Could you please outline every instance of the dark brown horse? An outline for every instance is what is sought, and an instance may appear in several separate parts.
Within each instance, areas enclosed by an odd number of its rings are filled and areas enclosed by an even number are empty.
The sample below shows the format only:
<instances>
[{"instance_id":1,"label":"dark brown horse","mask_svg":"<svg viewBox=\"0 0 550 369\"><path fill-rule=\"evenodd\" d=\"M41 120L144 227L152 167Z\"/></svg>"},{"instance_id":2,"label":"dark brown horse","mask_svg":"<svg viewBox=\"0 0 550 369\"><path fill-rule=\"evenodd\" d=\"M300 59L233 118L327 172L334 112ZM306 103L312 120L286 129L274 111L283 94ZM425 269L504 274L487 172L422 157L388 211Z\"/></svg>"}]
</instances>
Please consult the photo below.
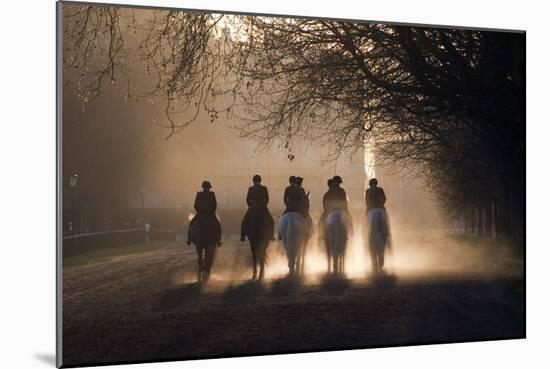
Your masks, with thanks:
<instances>
[{"instance_id":1,"label":"dark brown horse","mask_svg":"<svg viewBox=\"0 0 550 369\"><path fill-rule=\"evenodd\" d=\"M196 248L198 259L198 281L207 281L210 277L211 270L215 257L217 245L221 231L218 220L214 217L201 217L190 231L190 239Z\"/></svg>"},{"instance_id":2,"label":"dark brown horse","mask_svg":"<svg viewBox=\"0 0 550 369\"><path fill-rule=\"evenodd\" d=\"M258 209L251 214L249 224L245 233L249 241L252 254L253 272L252 279L259 278L259 281L263 279L265 274L266 252L269 242L273 239L274 227L274 221L272 216L267 209ZM258 277L258 265L260 269Z\"/></svg>"}]
</instances>

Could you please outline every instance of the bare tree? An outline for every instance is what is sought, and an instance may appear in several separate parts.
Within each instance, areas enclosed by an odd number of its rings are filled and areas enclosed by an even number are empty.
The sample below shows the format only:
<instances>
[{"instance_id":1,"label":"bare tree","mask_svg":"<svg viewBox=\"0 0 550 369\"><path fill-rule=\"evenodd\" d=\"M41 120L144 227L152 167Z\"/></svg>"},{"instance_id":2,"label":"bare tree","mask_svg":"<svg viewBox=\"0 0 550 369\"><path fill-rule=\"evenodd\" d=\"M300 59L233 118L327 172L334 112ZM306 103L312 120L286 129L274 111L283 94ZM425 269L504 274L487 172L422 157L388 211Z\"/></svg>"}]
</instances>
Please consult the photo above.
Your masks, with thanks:
<instances>
[{"instance_id":1,"label":"bare tree","mask_svg":"<svg viewBox=\"0 0 550 369\"><path fill-rule=\"evenodd\" d=\"M84 97L98 94L106 77L116 80L117 73L125 74L126 47L122 24L131 32L143 32L137 53L146 62L146 72L154 76L154 85L142 96L163 101L170 136L189 125L205 110L214 121L222 111L228 113L243 135L268 146L279 139L288 150L305 140L330 146L335 157L346 150L362 148L366 140L376 141L376 156L379 161L390 160L413 165L428 178L431 187L451 214L462 213L471 206L498 207L502 216L499 224L505 234L512 233L512 224L519 224L523 208L525 143L525 65L524 56L525 36L521 34L294 18L234 16L184 11L150 11L137 21L133 13L112 7L82 6L75 13L65 12L69 22L65 63L67 67L82 70Z\"/></svg>"}]
</instances>

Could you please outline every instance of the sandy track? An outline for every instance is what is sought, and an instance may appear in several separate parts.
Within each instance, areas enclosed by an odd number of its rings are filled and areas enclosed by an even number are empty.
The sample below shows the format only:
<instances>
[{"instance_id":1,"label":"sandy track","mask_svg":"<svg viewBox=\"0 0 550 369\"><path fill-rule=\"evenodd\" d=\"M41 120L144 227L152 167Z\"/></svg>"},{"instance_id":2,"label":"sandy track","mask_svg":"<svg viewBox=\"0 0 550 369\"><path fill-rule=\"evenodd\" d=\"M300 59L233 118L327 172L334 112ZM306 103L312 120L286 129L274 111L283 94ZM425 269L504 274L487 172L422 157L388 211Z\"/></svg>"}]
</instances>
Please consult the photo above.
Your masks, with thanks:
<instances>
[{"instance_id":1,"label":"sandy track","mask_svg":"<svg viewBox=\"0 0 550 369\"><path fill-rule=\"evenodd\" d=\"M194 283L196 257L192 248L167 244L147 252L109 257L64 268L63 359L65 365L202 357L284 352L337 348L370 347L416 343L427 343L499 338L515 338L525 336L522 269L507 268L505 274L501 265L458 273L453 269L391 275L376 281L368 278L346 279L325 278L320 275L301 281L291 281L280 278L269 279L263 283L250 283L249 251L246 245L228 242L219 250L211 283L204 285ZM272 247L270 267L280 270L279 249Z\"/></svg>"}]
</instances>

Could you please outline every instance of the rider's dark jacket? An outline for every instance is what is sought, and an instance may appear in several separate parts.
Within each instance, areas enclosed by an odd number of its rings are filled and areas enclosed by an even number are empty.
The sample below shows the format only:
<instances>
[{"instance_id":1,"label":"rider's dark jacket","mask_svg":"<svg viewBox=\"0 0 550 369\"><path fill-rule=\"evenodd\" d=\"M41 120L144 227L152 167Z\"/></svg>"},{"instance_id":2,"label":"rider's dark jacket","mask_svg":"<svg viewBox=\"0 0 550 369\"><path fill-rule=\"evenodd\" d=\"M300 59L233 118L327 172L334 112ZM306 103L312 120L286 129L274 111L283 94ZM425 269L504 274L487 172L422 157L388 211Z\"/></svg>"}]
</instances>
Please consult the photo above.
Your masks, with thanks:
<instances>
[{"instance_id":1,"label":"rider's dark jacket","mask_svg":"<svg viewBox=\"0 0 550 369\"><path fill-rule=\"evenodd\" d=\"M326 214L327 213L333 210L348 210L347 195L344 189L338 186L333 186L326 192L323 198L323 206Z\"/></svg>"},{"instance_id":2,"label":"rider's dark jacket","mask_svg":"<svg viewBox=\"0 0 550 369\"><path fill-rule=\"evenodd\" d=\"M260 184L254 184L253 186L249 187L246 199L246 202L249 208L254 209L265 209L269 201L268 188Z\"/></svg>"},{"instance_id":3,"label":"rider's dark jacket","mask_svg":"<svg viewBox=\"0 0 550 369\"><path fill-rule=\"evenodd\" d=\"M244 239L245 235L249 234L250 228L252 224L256 224L256 226L261 223L254 223L255 220L267 219L267 223L262 224L267 224L267 232L271 238L273 234L273 219L267 207L269 201L268 188L258 183L250 187L249 187L246 199L248 207L241 224L241 238Z\"/></svg>"},{"instance_id":4,"label":"rider's dark jacket","mask_svg":"<svg viewBox=\"0 0 550 369\"><path fill-rule=\"evenodd\" d=\"M365 194L365 198L367 211L374 208L384 208L384 206L386 201L386 197L384 191L381 187L372 187L367 189Z\"/></svg>"},{"instance_id":5,"label":"rider's dark jacket","mask_svg":"<svg viewBox=\"0 0 550 369\"><path fill-rule=\"evenodd\" d=\"M195 199L194 208L197 213L197 215L202 216L215 216L217 205L215 193L210 191L201 191L203 192L198 192Z\"/></svg>"},{"instance_id":6,"label":"rider's dark jacket","mask_svg":"<svg viewBox=\"0 0 550 369\"><path fill-rule=\"evenodd\" d=\"M290 212L296 212L303 213L303 205L305 201L304 194L303 196L304 191L297 186L291 185L286 188L284 194L284 203L286 207L285 213Z\"/></svg>"}]
</instances>

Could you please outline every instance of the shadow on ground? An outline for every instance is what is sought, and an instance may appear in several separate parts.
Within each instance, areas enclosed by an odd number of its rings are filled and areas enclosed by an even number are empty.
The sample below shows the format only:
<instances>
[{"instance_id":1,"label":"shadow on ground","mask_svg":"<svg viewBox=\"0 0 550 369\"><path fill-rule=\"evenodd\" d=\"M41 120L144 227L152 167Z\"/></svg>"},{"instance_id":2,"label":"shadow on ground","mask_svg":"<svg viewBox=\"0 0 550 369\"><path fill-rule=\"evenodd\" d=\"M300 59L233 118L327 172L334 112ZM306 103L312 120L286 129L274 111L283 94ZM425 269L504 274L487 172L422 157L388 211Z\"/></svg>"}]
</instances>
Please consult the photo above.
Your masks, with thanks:
<instances>
[{"instance_id":1,"label":"shadow on ground","mask_svg":"<svg viewBox=\"0 0 550 369\"><path fill-rule=\"evenodd\" d=\"M388 288L396 286L398 280L397 276L393 274L381 273L377 275L374 275L371 277L373 285L378 288Z\"/></svg>"},{"instance_id":2,"label":"shadow on ground","mask_svg":"<svg viewBox=\"0 0 550 369\"><path fill-rule=\"evenodd\" d=\"M344 294L351 285L350 280L343 276L328 274L322 278L320 286L321 290L328 293L332 295L339 295Z\"/></svg>"},{"instance_id":3,"label":"shadow on ground","mask_svg":"<svg viewBox=\"0 0 550 369\"><path fill-rule=\"evenodd\" d=\"M249 302L256 299L260 295L265 293L266 289L264 284L260 281L249 281L243 284L235 286L231 285L225 290L222 296L224 303L229 304L237 304Z\"/></svg>"},{"instance_id":4,"label":"shadow on ground","mask_svg":"<svg viewBox=\"0 0 550 369\"><path fill-rule=\"evenodd\" d=\"M201 283L195 282L197 283L191 283L175 289L168 290L161 296L159 304L155 311L167 311L172 310L186 303L188 303L198 299L204 289L204 285Z\"/></svg>"},{"instance_id":5,"label":"shadow on ground","mask_svg":"<svg viewBox=\"0 0 550 369\"><path fill-rule=\"evenodd\" d=\"M273 281L271 287L271 293L274 297L278 297L278 298L292 295L297 293L301 288L303 284L303 280L297 277L288 277L283 279Z\"/></svg>"}]
</instances>

